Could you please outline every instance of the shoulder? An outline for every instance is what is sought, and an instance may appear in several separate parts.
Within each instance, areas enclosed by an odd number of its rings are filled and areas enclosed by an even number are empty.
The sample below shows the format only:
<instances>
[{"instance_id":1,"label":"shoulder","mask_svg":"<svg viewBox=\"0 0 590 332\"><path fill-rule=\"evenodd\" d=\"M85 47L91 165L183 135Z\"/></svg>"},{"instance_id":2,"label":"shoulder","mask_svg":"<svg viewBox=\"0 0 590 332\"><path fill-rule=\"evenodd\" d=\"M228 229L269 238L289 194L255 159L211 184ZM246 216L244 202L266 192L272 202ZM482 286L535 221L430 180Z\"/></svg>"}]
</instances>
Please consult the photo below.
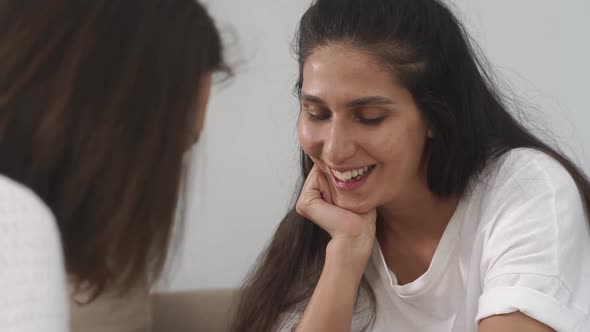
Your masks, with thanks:
<instances>
[{"instance_id":1,"label":"shoulder","mask_svg":"<svg viewBox=\"0 0 590 332\"><path fill-rule=\"evenodd\" d=\"M544 152L528 148L517 148L506 153L501 157L491 166L493 174L495 169L495 179L498 184L509 183L513 181L524 180L535 178L549 184L556 184L561 183L574 184L572 177L566 169L555 159Z\"/></svg>"},{"instance_id":2,"label":"shoulder","mask_svg":"<svg viewBox=\"0 0 590 332\"><path fill-rule=\"evenodd\" d=\"M24 186L0 174L0 257L3 258L0 263L34 269L38 266L44 265L50 262L55 265L57 269L62 267L62 252L60 236L53 214L37 195ZM41 265L29 264L34 261L39 261Z\"/></svg>"},{"instance_id":3,"label":"shoulder","mask_svg":"<svg viewBox=\"0 0 590 332\"><path fill-rule=\"evenodd\" d=\"M0 208L6 210L11 208L14 209L20 207L25 207L34 209L34 212L47 213L51 216L48 208L34 192L25 186L3 175L0 175Z\"/></svg>"},{"instance_id":4,"label":"shoulder","mask_svg":"<svg viewBox=\"0 0 590 332\"><path fill-rule=\"evenodd\" d=\"M500 182L509 183L516 181L527 181L533 179L540 181L546 185L557 186L575 186L575 182L570 174L560 162L544 152L528 148L519 148L507 152L498 162L499 167L498 172L501 177L497 178Z\"/></svg>"},{"instance_id":5,"label":"shoulder","mask_svg":"<svg viewBox=\"0 0 590 332\"><path fill-rule=\"evenodd\" d=\"M55 219L47 206L32 191L4 176L0 176L0 294L0 330L21 331L37 330L52 331L66 331L68 319L66 276L60 238Z\"/></svg>"},{"instance_id":6,"label":"shoulder","mask_svg":"<svg viewBox=\"0 0 590 332\"><path fill-rule=\"evenodd\" d=\"M481 196L479 215L480 221L480 230L490 236L514 238L519 236L530 238L534 243L551 247L564 248L563 244L572 240L571 234L586 235L579 239L579 245L585 245L588 230L586 211L582 196L572 176L557 160L542 152L530 149L515 149L505 154L491 166L488 179L479 184Z\"/></svg>"},{"instance_id":7,"label":"shoulder","mask_svg":"<svg viewBox=\"0 0 590 332\"><path fill-rule=\"evenodd\" d=\"M0 226L2 230L0 237L23 238L34 238L43 242L51 240L53 236L57 236L58 232L54 217L47 205L34 193L31 190L7 177L0 175ZM37 238L37 235L42 235L42 237Z\"/></svg>"},{"instance_id":8,"label":"shoulder","mask_svg":"<svg viewBox=\"0 0 590 332\"><path fill-rule=\"evenodd\" d=\"M0 256L5 258L0 262L18 264L23 263L18 260L34 261L38 260L44 264L50 261L60 268L62 263L62 252L60 236L55 219L49 208L44 204L38 196L26 187L4 176L0 176Z\"/></svg>"},{"instance_id":9,"label":"shoulder","mask_svg":"<svg viewBox=\"0 0 590 332\"><path fill-rule=\"evenodd\" d=\"M581 196L574 180L571 175L560 162L543 152L525 148L510 150L491 164L485 172L485 180L480 182L476 185L482 193L482 197L486 206L496 209L509 205L523 204L527 202L546 203L571 205L579 209L583 209Z\"/></svg>"}]
</instances>

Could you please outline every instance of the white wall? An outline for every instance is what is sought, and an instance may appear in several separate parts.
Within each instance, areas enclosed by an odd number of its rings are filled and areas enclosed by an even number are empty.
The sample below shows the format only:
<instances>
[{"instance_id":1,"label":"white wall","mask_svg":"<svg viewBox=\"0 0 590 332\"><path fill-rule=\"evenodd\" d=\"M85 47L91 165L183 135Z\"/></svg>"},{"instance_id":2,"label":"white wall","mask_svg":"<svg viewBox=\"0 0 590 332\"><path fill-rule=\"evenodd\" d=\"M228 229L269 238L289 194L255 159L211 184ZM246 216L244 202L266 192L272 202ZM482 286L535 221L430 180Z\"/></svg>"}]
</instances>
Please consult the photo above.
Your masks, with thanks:
<instances>
[{"instance_id":1,"label":"white wall","mask_svg":"<svg viewBox=\"0 0 590 332\"><path fill-rule=\"evenodd\" d=\"M297 175L296 139L295 130L297 104L291 93L296 74L296 65L289 48L298 18L309 4L309 0L210 0L209 9L223 27L233 26L238 45L230 48L231 57L243 60L231 85L217 89L211 102L206 131L195 155L194 174L191 180L191 192L183 242L164 288L176 290L180 289L234 287L238 286L288 207ZM590 75L590 45L589 41L590 23L586 17L590 12L590 0L493 0L453 0L469 28L492 62L534 111L532 118L553 130L566 151L589 172L590 168L590 113L586 104Z\"/></svg>"},{"instance_id":2,"label":"white wall","mask_svg":"<svg viewBox=\"0 0 590 332\"><path fill-rule=\"evenodd\" d=\"M514 91L523 98L531 108L530 118L542 126L549 128L565 151L582 165L586 171L590 171L590 109L587 104L590 74L590 21L586 18L590 13L590 1L586 0L492 0L452 0L470 31L500 74L509 81Z\"/></svg>"}]
</instances>

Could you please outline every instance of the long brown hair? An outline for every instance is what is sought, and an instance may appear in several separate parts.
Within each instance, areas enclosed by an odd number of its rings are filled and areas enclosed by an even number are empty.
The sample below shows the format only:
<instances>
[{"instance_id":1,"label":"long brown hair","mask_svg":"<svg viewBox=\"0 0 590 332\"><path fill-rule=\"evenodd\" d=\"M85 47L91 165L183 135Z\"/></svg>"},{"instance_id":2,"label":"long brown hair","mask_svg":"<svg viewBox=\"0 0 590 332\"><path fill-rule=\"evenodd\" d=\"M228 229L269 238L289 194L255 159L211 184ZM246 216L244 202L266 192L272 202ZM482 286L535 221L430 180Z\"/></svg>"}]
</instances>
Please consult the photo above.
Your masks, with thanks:
<instances>
[{"instance_id":1,"label":"long brown hair","mask_svg":"<svg viewBox=\"0 0 590 332\"><path fill-rule=\"evenodd\" d=\"M296 90L299 95L303 81L302 68L309 55L318 47L331 43L344 43L373 55L392 72L411 93L420 110L436 134L425 150L429 160L427 176L430 191L442 197L461 196L472 181L492 160L517 147L527 147L542 151L561 163L576 183L588 214L590 206L590 184L586 176L565 156L545 143L530 132L513 117L505 100L491 77L491 70L473 48L463 26L441 0L316 0L301 18L296 43L296 53L300 70ZM326 245L330 239L327 233L292 209L278 226L273 238L244 284L232 329L236 332L268 332L277 327L281 315L293 310L312 294L323 266ZM311 158L301 153L301 174L304 181L312 167ZM364 280L360 289L369 295L374 294ZM373 319L376 313L374 296L369 297Z\"/></svg>"},{"instance_id":2,"label":"long brown hair","mask_svg":"<svg viewBox=\"0 0 590 332\"><path fill-rule=\"evenodd\" d=\"M0 174L11 178L32 189L50 207L56 218L62 238L68 272L78 284L90 288L96 296L107 287L115 287L123 291L138 282L153 282L161 274L168 252L176 208L183 181L183 155L195 136L196 104L201 79L209 72L227 69L222 58L222 46L218 30L204 8L194 0L43 0L0 1L0 159Z\"/></svg>"}]
</instances>

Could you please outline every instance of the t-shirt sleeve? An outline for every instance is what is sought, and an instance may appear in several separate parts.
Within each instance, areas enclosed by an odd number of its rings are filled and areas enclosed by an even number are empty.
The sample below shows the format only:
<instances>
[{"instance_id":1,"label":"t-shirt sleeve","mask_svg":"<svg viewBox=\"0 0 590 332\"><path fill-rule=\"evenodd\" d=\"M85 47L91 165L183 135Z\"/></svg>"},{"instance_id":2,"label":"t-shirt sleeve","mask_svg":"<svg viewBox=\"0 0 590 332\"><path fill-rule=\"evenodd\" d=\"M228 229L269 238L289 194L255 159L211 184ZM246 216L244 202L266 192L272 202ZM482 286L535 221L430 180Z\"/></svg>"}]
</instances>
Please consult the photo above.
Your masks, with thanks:
<instances>
[{"instance_id":1,"label":"t-shirt sleeve","mask_svg":"<svg viewBox=\"0 0 590 332\"><path fill-rule=\"evenodd\" d=\"M500 175L488 200L486 217L494 220L486 226L480 275L483 289L478 308L477 321L496 315L519 311L528 316L547 325L557 331L590 331L587 318L590 312L590 231L579 191L569 173L559 164L547 156L537 154L525 162L514 160L507 162L509 171Z\"/></svg>"},{"instance_id":2,"label":"t-shirt sleeve","mask_svg":"<svg viewBox=\"0 0 590 332\"><path fill-rule=\"evenodd\" d=\"M67 298L66 277L59 234L53 216L45 205L29 190L5 178L0 177L0 331L25 332L41 331L54 332L65 332L69 330L69 310Z\"/></svg>"}]
</instances>

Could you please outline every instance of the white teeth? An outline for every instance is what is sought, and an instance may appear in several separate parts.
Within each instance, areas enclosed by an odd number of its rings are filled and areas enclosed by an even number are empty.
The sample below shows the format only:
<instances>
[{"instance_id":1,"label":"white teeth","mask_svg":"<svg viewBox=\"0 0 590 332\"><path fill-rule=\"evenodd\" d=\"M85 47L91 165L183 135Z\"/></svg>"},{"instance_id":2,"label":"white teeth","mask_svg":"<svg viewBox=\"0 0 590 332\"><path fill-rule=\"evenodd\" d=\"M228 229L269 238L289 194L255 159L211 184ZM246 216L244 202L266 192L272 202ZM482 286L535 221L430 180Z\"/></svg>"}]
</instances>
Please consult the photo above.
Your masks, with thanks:
<instances>
[{"instance_id":1,"label":"white teeth","mask_svg":"<svg viewBox=\"0 0 590 332\"><path fill-rule=\"evenodd\" d=\"M336 178L342 181L349 181L354 178L356 178L363 175L371 169L371 167L369 166L365 166L365 167L358 169L349 171L341 172L334 170L333 169L333 174L334 174Z\"/></svg>"}]
</instances>

